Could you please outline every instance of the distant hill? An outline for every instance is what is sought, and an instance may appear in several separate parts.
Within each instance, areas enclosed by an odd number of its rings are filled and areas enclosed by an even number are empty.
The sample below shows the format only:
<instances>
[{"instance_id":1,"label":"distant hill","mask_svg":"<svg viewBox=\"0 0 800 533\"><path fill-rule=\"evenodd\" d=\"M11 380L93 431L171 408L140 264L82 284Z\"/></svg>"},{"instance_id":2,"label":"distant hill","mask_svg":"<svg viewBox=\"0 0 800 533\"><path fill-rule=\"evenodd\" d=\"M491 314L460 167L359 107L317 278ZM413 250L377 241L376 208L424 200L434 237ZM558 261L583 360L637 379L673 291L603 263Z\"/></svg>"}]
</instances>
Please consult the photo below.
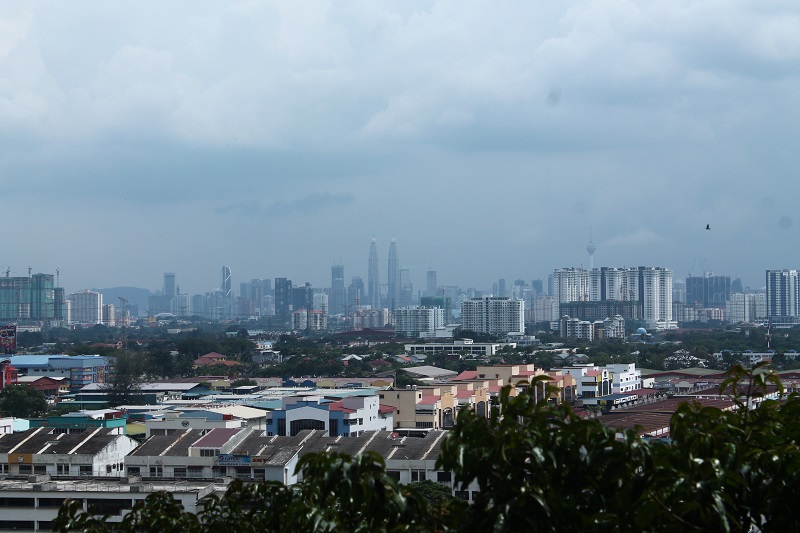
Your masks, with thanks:
<instances>
[{"instance_id":1,"label":"distant hill","mask_svg":"<svg viewBox=\"0 0 800 533\"><path fill-rule=\"evenodd\" d=\"M148 289L133 287L112 287L114 288L96 289L91 289L102 294L103 294L103 303L108 304L113 304L118 307L120 304L119 297L127 299L132 311L134 306L138 307L139 311L143 313L149 307L148 299L152 292Z\"/></svg>"}]
</instances>

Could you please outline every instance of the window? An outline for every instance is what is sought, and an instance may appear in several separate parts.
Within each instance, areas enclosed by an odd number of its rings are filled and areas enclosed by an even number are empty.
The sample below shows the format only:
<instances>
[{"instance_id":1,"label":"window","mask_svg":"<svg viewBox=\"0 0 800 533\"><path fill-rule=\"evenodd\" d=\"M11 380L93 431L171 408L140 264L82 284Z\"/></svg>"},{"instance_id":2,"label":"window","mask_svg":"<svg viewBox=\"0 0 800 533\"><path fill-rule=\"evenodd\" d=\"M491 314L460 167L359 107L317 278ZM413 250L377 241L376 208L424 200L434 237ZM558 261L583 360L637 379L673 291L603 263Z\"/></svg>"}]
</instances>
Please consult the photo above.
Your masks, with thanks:
<instances>
[{"instance_id":1,"label":"window","mask_svg":"<svg viewBox=\"0 0 800 533\"><path fill-rule=\"evenodd\" d=\"M20 475L24 475L31 474L32 472L32 466L30 465L19 465L18 471Z\"/></svg>"},{"instance_id":2,"label":"window","mask_svg":"<svg viewBox=\"0 0 800 533\"><path fill-rule=\"evenodd\" d=\"M385 474L396 481L400 481L400 472L396 470L387 470Z\"/></svg>"},{"instance_id":3,"label":"window","mask_svg":"<svg viewBox=\"0 0 800 533\"><path fill-rule=\"evenodd\" d=\"M187 468L183 467L175 467L173 470L173 474L175 478L183 478L187 477Z\"/></svg>"},{"instance_id":4,"label":"window","mask_svg":"<svg viewBox=\"0 0 800 533\"><path fill-rule=\"evenodd\" d=\"M154 465L156 466L150 466L149 471L150 473L150 477L162 477L163 475L163 466L159 465Z\"/></svg>"},{"instance_id":5,"label":"window","mask_svg":"<svg viewBox=\"0 0 800 533\"><path fill-rule=\"evenodd\" d=\"M203 475L203 467L201 466L189 466L188 469L188 477L193 478L201 478Z\"/></svg>"},{"instance_id":6,"label":"window","mask_svg":"<svg viewBox=\"0 0 800 533\"><path fill-rule=\"evenodd\" d=\"M140 475L140 467L136 466L129 466L127 469L127 473L129 476L132 475Z\"/></svg>"},{"instance_id":7,"label":"window","mask_svg":"<svg viewBox=\"0 0 800 533\"><path fill-rule=\"evenodd\" d=\"M437 481L441 483L447 483L451 482L452 478L452 473L448 471L443 471L445 472L439 471L441 472L437 472Z\"/></svg>"},{"instance_id":8,"label":"window","mask_svg":"<svg viewBox=\"0 0 800 533\"><path fill-rule=\"evenodd\" d=\"M36 474L43 475L47 473L46 465L34 465L34 474Z\"/></svg>"},{"instance_id":9,"label":"window","mask_svg":"<svg viewBox=\"0 0 800 533\"><path fill-rule=\"evenodd\" d=\"M467 501L469 500L469 491L454 491L454 496L457 498Z\"/></svg>"},{"instance_id":10,"label":"window","mask_svg":"<svg viewBox=\"0 0 800 533\"><path fill-rule=\"evenodd\" d=\"M92 470L92 466L90 465L80 465L79 468L79 475L82 476L91 476L93 472Z\"/></svg>"},{"instance_id":11,"label":"window","mask_svg":"<svg viewBox=\"0 0 800 533\"><path fill-rule=\"evenodd\" d=\"M215 457L219 454L219 450L215 449L201 449L200 452L200 456L203 457Z\"/></svg>"},{"instance_id":12,"label":"window","mask_svg":"<svg viewBox=\"0 0 800 533\"><path fill-rule=\"evenodd\" d=\"M425 481L426 479L426 472L423 470L412 470L411 473L411 482Z\"/></svg>"}]
</instances>

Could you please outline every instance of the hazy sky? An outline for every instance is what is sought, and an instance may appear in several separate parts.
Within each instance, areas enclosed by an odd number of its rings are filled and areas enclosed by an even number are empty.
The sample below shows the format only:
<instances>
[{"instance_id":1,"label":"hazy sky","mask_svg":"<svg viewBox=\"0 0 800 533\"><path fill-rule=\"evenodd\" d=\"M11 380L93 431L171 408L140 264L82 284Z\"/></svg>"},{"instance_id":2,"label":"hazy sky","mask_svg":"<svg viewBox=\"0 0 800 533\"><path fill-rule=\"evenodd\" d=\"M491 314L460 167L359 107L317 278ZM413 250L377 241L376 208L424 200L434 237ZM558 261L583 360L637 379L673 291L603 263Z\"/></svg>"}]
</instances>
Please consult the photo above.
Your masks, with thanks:
<instances>
[{"instance_id":1,"label":"hazy sky","mask_svg":"<svg viewBox=\"0 0 800 533\"><path fill-rule=\"evenodd\" d=\"M0 5L0 177L5 245L0 264L14 275L60 270L66 290L124 285L161 289L163 271L176 272L183 293L216 289L222 264L231 265L235 288L243 279L287 276L297 283L329 286L331 263L342 260L346 277L366 276L369 241L377 237L384 283L389 239L397 238L401 264L410 268L415 288L424 288L424 271L434 267L443 283L487 288L498 278L544 279L556 267L588 265L587 246L591 225L596 246L595 266L659 265L674 269L676 278L708 268L718 274L741 277L746 285L763 286L766 268L800 268L797 249L800 226L800 7L796 0L501 2L450 1L116 2L40 2L25 0Z\"/></svg>"}]
</instances>

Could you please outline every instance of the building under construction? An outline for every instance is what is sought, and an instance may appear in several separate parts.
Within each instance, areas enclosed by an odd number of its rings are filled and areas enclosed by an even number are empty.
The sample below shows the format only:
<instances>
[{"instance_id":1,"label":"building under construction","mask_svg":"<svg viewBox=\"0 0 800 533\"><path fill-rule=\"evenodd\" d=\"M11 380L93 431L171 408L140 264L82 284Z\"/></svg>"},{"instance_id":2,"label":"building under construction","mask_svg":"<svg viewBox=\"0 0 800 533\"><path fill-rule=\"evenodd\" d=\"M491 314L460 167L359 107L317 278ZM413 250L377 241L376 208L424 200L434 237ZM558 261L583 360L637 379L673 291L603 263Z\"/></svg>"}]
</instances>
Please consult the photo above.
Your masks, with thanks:
<instances>
[{"instance_id":1,"label":"building under construction","mask_svg":"<svg viewBox=\"0 0 800 533\"><path fill-rule=\"evenodd\" d=\"M66 305L63 288L54 287L54 275L41 273L30 275L26 277L10 277L7 272L6 277L0 277L0 322L13 322L25 324L29 323L49 327L60 326L64 324L66 317L65 309Z\"/></svg>"}]
</instances>

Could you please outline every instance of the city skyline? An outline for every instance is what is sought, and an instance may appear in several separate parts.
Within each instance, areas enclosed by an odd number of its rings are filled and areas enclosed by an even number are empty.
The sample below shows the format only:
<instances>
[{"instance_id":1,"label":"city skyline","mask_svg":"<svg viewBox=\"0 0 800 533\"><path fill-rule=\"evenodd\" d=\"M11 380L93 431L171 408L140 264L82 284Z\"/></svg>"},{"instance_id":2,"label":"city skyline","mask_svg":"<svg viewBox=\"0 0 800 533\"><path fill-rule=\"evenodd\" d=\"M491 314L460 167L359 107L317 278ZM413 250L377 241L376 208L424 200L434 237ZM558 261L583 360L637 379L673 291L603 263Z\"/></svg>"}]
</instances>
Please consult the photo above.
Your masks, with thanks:
<instances>
[{"instance_id":1,"label":"city skyline","mask_svg":"<svg viewBox=\"0 0 800 533\"><path fill-rule=\"evenodd\" d=\"M333 260L329 263L321 266L324 271L310 279L302 279L291 271L276 273L264 272L258 274L257 269L249 268L253 275L237 276L237 268L226 265L222 267L222 279L228 278L226 287L220 280L220 265L215 266L216 275L209 275L206 287L195 290L183 283L184 276L179 272L162 271L157 279L149 283L139 284L122 280L119 284L103 286L90 283L84 286L72 285L62 269L58 269L60 278L68 282L59 284L69 293L92 289L103 289L117 287L131 287L147 289L156 294L162 293L167 286L168 277L171 289L180 288L182 294L197 294L217 290L231 291L233 286L255 279L273 279L279 277L288 277L296 283L308 283L317 288L332 288L330 273L332 267L343 267L347 270L345 285L348 285L351 277L359 277L368 280L373 249L377 260L376 270L378 286L382 288L387 298L390 292L388 278L384 280L380 275L381 259L378 239L373 237L369 249L369 257L367 261L342 262L341 258ZM725 267L714 270L703 270L710 265L705 264L699 265L695 259L686 271L682 272L668 265L661 265L675 272L675 279L683 280L688 278L713 274L724 275L732 279L741 278L744 286L754 290L766 288L765 270L800 268L800 265L780 265L763 268L759 278L751 281L734 274L735 270ZM504 268L502 272L489 273L486 279L479 279L474 283L460 283L450 280L448 276L443 276L440 270L432 268L436 272L440 286L455 286L491 292L493 283L497 284L497 276L501 276L512 268ZM528 283L533 279L546 279L548 275L561 268L579 268L590 269L589 264L592 258L584 249L586 263L561 264L548 271L522 273L518 275L505 275L501 280L525 279ZM411 280L416 293L426 289L430 267L416 271L412 269ZM30 272L51 273L44 270L28 267L19 271L9 266L9 276L28 276ZM387 241L390 245L387 257L390 264L387 268L391 270L391 260L393 256L397 262L396 239L392 238ZM595 268L620 265L616 263L602 261ZM366 288L361 303L367 303L370 289ZM641 266L647 263L625 265L629 267ZM213 276L217 278L217 286L212 280ZM397 277L400 269L396 267Z\"/></svg>"},{"instance_id":2,"label":"city skyline","mask_svg":"<svg viewBox=\"0 0 800 533\"><path fill-rule=\"evenodd\" d=\"M71 291L127 285L160 289L164 272L177 272L182 292L197 293L217 288L220 265L230 265L235 280L282 276L327 287L330 264L337 259L366 282L364 243L374 234L380 244L380 279L385 279L388 240L395 236L414 287L424 287L424 271L435 268L444 284L484 287L490 280L541 277L559 267L588 265L587 238L591 226L595 265L665 265L681 276L696 262L761 287L764 270L793 267L798 228L793 201L800 193L800 153L794 147L800 112L795 99L800 50L800 12L795 2L746 3L577 1L542 4L514 1L500 7L482 3L421 0L396 4L248 2L151 4L92 2L76 4L10 1L0 11L0 102L0 172L7 234L15 236L1 263L15 274L61 271L61 283Z\"/></svg>"}]
</instances>

